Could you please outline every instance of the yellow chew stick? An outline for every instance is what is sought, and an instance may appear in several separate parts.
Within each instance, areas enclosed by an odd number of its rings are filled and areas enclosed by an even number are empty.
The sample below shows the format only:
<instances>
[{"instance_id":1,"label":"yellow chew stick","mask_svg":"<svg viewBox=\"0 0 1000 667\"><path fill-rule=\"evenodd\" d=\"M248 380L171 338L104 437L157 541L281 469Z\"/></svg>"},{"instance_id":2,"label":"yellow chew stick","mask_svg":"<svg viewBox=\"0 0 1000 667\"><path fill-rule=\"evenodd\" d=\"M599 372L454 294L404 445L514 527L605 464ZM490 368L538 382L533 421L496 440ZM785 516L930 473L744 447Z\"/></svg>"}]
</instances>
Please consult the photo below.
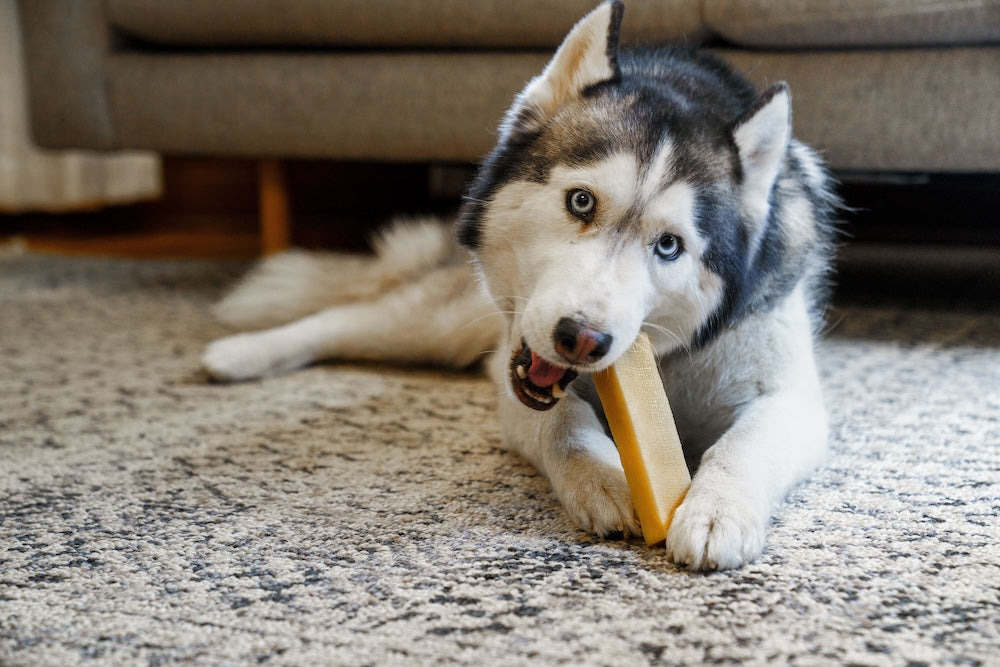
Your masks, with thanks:
<instances>
[{"instance_id":1,"label":"yellow chew stick","mask_svg":"<svg viewBox=\"0 0 1000 667\"><path fill-rule=\"evenodd\" d=\"M641 333L635 342L614 365L592 375L618 450L646 544L653 545L664 541L674 511L683 498L691 481L668 401L664 391L652 345L645 333Z\"/></svg>"}]
</instances>

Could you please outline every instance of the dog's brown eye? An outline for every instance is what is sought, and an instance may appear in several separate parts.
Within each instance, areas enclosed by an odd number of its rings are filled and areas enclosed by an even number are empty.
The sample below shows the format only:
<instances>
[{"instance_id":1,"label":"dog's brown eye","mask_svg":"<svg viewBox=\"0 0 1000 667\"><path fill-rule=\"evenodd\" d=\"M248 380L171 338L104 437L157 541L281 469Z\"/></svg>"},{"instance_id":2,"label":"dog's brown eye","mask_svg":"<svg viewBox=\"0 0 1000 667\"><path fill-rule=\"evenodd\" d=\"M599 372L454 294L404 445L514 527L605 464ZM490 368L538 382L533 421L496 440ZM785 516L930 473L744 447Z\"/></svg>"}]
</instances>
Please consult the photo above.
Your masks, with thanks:
<instances>
[{"instance_id":1,"label":"dog's brown eye","mask_svg":"<svg viewBox=\"0 0 1000 667\"><path fill-rule=\"evenodd\" d=\"M588 222L593 216L596 206L596 199L593 194L586 190L582 189L574 189L567 193L566 205L569 212L576 217Z\"/></svg>"}]
</instances>

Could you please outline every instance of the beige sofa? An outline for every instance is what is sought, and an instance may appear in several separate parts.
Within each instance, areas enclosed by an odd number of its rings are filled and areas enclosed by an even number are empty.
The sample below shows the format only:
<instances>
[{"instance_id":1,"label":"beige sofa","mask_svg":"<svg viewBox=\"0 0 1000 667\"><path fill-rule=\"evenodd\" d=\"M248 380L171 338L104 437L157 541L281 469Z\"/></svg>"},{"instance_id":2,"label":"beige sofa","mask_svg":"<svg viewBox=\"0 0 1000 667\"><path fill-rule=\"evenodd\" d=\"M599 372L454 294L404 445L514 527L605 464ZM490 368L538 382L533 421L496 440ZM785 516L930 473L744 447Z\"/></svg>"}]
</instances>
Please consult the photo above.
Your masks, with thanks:
<instances>
[{"instance_id":1,"label":"beige sofa","mask_svg":"<svg viewBox=\"0 0 1000 667\"><path fill-rule=\"evenodd\" d=\"M421 0L226 0L22 0L33 131L40 146L103 149L142 148L167 153L405 161L471 161L490 149L496 123L515 92L540 68L569 27L596 3L592 0ZM787 79L793 89L796 132L821 149L835 168L874 171L998 171L1000 164L1000 0L629 0L626 13L625 42L664 40L708 45L760 83Z\"/></svg>"},{"instance_id":2,"label":"beige sofa","mask_svg":"<svg viewBox=\"0 0 1000 667\"><path fill-rule=\"evenodd\" d=\"M596 3L592 0L226 0L21 0L34 138L42 147L103 149L142 148L166 153L404 161L474 161L491 148L496 123L515 92L540 69L567 29ZM707 45L760 83L787 79L793 91L797 135L822 149L834 168L871 171L997 171L1000 165L1000 0L628 0L624 38L627 43L662 40Z\"/></svg>"}]
</instances>

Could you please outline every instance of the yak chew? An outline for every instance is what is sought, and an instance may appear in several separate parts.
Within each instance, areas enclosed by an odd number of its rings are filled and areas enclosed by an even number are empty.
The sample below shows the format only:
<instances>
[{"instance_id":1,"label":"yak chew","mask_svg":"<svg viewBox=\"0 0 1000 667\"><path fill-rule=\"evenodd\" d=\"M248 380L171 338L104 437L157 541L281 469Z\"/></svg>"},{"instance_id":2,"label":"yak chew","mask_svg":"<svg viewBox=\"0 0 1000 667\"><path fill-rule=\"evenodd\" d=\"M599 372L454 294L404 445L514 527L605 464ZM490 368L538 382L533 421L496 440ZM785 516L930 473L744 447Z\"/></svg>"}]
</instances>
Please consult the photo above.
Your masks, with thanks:
<instances>
[{"instance_id":1,"label":"yak chew","mask_svg":"<svg viewBox=\"0 0 1000 667\"><path fill-rule=\"evenodd\" d=\"M620 456L636 513L647 545L657 544L665 540L673 513L682 500L691 481L671 411L660 376L653 348L645 333L641 333L633 344L610 368L594 373L593 378Z\"/></svg>"}]
</instances>

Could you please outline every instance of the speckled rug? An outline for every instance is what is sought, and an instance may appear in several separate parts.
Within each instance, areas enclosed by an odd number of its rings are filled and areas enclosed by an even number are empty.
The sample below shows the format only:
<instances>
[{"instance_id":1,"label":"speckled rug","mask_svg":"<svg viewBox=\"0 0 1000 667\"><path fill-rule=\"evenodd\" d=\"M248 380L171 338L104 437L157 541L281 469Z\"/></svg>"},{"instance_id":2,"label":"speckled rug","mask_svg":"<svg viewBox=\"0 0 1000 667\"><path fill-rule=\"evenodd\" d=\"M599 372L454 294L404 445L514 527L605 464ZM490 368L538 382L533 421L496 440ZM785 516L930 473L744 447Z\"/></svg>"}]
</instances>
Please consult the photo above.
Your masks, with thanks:
<instances>
[{"instance_id":1,"label":"speckled rug","mask_svg":"<svg viewBox=\"0 0 1000 667\"><path fill-rule=\"evenodd\" d=\"M202 345L224 331L209 319L207 307L241 268L235 264L77 259L8 254L0 266L0 664L21 665L189 663L198 664L700 664L744 662L813 665L998 664L1000 649L998 510L1000 491L1000 313L855 306L839 310L820 354L833 420L833 453L826 468L796 491L774 521L763 558L743 570L705 575L684 572L642 544L595 540L573 528L543 480L518 456L500 449L488 384L478 376L338 363L262 382L225 386L206 383L196 369Z\"/></svg>"}]
</instances>

